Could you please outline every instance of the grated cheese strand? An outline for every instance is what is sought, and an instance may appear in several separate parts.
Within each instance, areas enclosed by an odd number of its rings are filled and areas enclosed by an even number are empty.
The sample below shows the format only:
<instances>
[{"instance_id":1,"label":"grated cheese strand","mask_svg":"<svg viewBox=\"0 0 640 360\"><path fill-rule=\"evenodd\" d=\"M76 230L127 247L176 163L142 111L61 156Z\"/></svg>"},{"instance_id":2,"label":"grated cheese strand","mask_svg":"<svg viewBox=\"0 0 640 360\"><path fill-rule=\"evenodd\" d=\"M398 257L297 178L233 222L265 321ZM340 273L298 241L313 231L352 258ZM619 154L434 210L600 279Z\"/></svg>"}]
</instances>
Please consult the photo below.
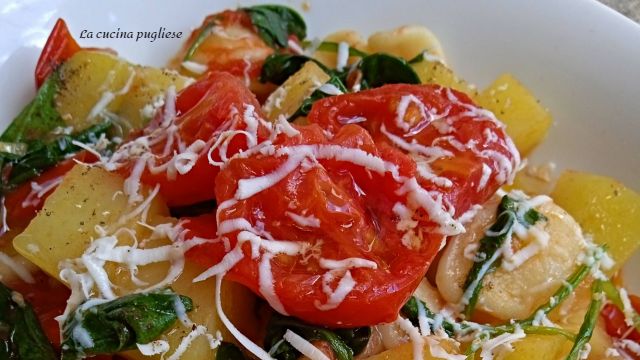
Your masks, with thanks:
<instances>
[{"instance_id":1,"label":"grated cheese strand","mask_svg":"<svg viewBox=\"0 0 640 360\"><path fill-rule=\"evenodd\" d=\"M292 331L287 329L283 337L289 344L305 356L311 360L331 360L324 353L308 341Z\"/></svg>"},{"instance_id":2,"label":"grated cheese strand","mask_svg":"<svg viewBox=\"0 0 640 360\"><path fill-rule=\"evenodd\" d=\"M352 291L356 284L356 283L348 269L339 281L335 290L331 290L330 284L335 278L334 274L331 271L324 274L322 279L323 281L322 288L323 286L323 291L327 297L327 301L324 305L317 300L314 303L316 308L322 311L328 311L337 308L344 300L348 294Z\"/></svg>"},{"instance_id":3,"label":"grated cheese strand","mask_svg":"<svg viewBox=\"0 0 640 360\"><path fill-rule=\"evenodd\" d=\"M218 316L229 332L246 350L261 360L276 360L263 349L248 338L237 329L225 314L221 302L221 294L222 280L225 274L220 274L216 276L215 303Z\"/></svg>"},{"instance_id":4,"label":"grated cheese strand","mask_svg":"<svg viewBox=\"0 0 640 360\"><path fill-rule=\"evenodd\" d=\"M4 264L7 268L15 273L19 278L25 282L30 284L34 284L35 280L31 274L28 268L20 263L10 256L0 250L0 263Z\"/></svg>"}]
</instances>

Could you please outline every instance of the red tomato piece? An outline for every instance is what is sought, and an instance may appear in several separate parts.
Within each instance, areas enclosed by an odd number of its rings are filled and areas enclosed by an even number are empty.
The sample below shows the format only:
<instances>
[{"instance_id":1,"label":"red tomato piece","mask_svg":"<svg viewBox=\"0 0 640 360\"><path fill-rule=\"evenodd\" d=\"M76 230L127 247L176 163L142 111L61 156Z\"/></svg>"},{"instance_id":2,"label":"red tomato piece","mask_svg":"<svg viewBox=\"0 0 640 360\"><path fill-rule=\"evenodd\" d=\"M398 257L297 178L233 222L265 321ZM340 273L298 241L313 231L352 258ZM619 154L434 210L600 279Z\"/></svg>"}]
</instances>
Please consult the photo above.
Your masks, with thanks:
<instances>
[{"instance_id":1,"label":"red tomato piece","mask_svg":"<svg viewBox=\"0 0 640 360\"><path fill-rule=\"evenodd\" d=\"M190 232L186 234L186 238L190 238L193 236L198 236L207 239L216 239L206 244L200 245L190 249L185 254L188 259L204 267L211 266L212 263L217 263L222 259L224 252L218 249L216 218L215 214L204 214L196 217L184 218L180 219L182 227Z\"/></svg>"},{"instance_id":2,"label":"red tomato piece","mask_svg":"<svg viewBox=\"0 0 640 360\"><path fill-rule=\"evenodd\" d=\"M219 224L239 218L244 218L276 239L309 244L308 253L298 256L276 255L270 263L273 274L275 291L286 312L313 323L343 327L349 327L394 320L398 310L418 284L443 240L443 235L426 233L417 249L410 249L402 244L403 232L396 230L397 220L392 212L393 205L403 198L395 194L401 185L388 173L380 174L347 162L325 159L319 161L320 166L303 165L272 187L219 212ZM284 148L299 145L322 145L339 147L338 151L361 150L398 167L403 176L412 177L416 171L410 158L389 147L379 150L365 130L356 126L345 127L331 141L326 138L321 128L312 126L299 129L303 135L292 138L278 136L276 148ZM350 269L350 276L358 283L337 308L320 311L328 299L322 288L322 274L326 272L312 255L314 252L326 259L367 258L370 264L375 263L378 270L361 268ZM216 192L219 203L234 198L240 180L271 173L285 163L287 159L266 156L233 159L217 178ZM243 244L244 257L227 275L230 279L240 282L259 294L265 295L260 286L260 261L251 258L250 244ZM231 249L237 245L240 231L220 234L224 240L192 249L199 263L207 262L209 266L218 262L226 251L224 242L228 241ZM319 226L304 226L302 221L291 221L291 217L313 216ZM340 278L336 272L336 280L326 280L334 287Z\"/></svg>"},{"instance_id":3,"label":"red tomato piece","mask_svg":"<svg viewBox=\"0 0 640 360\"><path fill-rule=\"evenodd\" d=\"M335 327L365 326L395 320L401 307L416 288L446 236L463 231L456 219L474 204L483 203L511 176L520 158L499 123L460 94L429 86L397 85L325 99L315 104L309 118L315 125L296 128L301 134L290 137L280 133L272 143L231 159L217 177L216 187L218 239L192 250L190 257L225 274L229 279L240 282L265 298L276 311L293 315L311 323ZM423 163L430 165L433 172L418 179ZM442 121L426 119L426 113L441 114ZM395 109L403 102L403 116L396 116ZM394 146L410 150L406 155ZM364 126L346 124L355 120ZM394 121L398 117L408 125ZM200 237L212 237L210 232Z\"/></svg>"},{"instance_id":4,"label":"red tomato piece","mask_svg":"<svg viewBox=\"0 0 640 360\"><path fill-rule=\"evenodd\" d=\"M383 142L400 148L406 153L410 153L420 167L438 177L434 181L420 175L420 184L427 189L440 191L445 199L456 209L455 216L460 216L474 204L482 204L514 173L520 162L519 155L513 143L504 130L504 126L496 120L491 113L476 107L466 94L434 85L419 85L393 84L370 90L327 98L315 102L307 119L334 133L344 125L356 119L359 125L367 129L377 143ZM449 180L448 186L442 186L443 178ZM443 152L448 152L450 156L441 156Z\"/></svg>"},{"instance_id":5,"label":"red tomato piece","mask_svg":"<svg viewBox=\"0 0 640 360\"><path fill-rule=\"evenodd\" d=\"M48 76L54 71L56 67L69 58L81 49L70 33L64 19L58 19L41 53L36 66L35 73L36 86L39 88Z\"/></svg>"},{"instance_id":6,"label":"red tomato piece","mask_svg":"<svg viewBox=\"0 0 640 360\"><path fill-rule=\"evenodd\" d=\"M604 318L607 332L610 336L617 338L626 338L640 343L640 332L636 329L632 330L625 322L625 316L622 310L613 304L608 304L602 309L601 316ZM632 306L636 312L640 312L640 297L632 295L629 296Z\"/></svg>"},{"instance_id":7,"label":"red tomato piece","mask_svg":"<svg viewBox=\"0 0 640 360\"><path fill-rule=\"evenodd\" d=\"M196 41L200 41L188 60L200 64L206 65L208 71L222 71L231 73L241 79L260 99L264 99L274 89L273 85L261 83L257 80L261 72L262 66L266 58L274 52L262 39L258 34L248 14L241 10L226 10L226 11L206 17L201 26L192 32L176 59L175 67L181 67L188 50L193 48ZM201 37L202 31L208 31L208 35Z\"/></svg>"},{"instance_id":8,"label":"red tomato piece","mask_svg":"<svg viewBox=\"0 0 640 360\"><path fill-rule=\"evenodd\" d=\"M169 206L181 206L214 199L214 180L219 171L219 167L210 165L208 158L208 150L215 142L222 131L233 129L242 131L247 130L247 124L256 127L244 132L251 132L255 142L261 141L269 135L265 131L264 124L260 122L260 107L255 97L238 79L227 73L219 72L211 72L208 76L188 87L178 94L175 102L176 116L167 123L162 112L144 130L143 135L149 138L151 154L155 162L155 167L171 166L171 162L180 161L175 154L185 154L185 149L199 141L201 145L194 151L196 155L193 165L187 172L176 172L172 176L168 170L152 171L150 166L145 166L140 180L144 183L153 186L160 184L160 192ZM225 155L229 157L241 150L247 148L247 137L237 133L227 144ZM125 176L129 176L138 162L145 160L138 157L127 158L128 164L120 169ZM220 154L218 149L211 154L213 159L220 161Z\"/></svg>"}]
</instances>

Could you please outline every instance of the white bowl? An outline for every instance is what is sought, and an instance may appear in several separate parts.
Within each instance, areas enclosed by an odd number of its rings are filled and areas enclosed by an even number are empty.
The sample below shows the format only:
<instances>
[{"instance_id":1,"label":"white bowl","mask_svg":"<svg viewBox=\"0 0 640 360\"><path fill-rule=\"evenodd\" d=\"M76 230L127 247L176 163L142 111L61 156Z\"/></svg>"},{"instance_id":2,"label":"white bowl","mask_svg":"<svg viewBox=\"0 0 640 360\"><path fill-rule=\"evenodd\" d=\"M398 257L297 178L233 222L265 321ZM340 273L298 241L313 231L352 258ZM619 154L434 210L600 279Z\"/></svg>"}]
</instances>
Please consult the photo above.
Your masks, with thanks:
<instances>
[{"instance_id":1,"label":"white bowl","mask_svg":"<svg viewBox=\"0 0 640 360\"><path fill-rule=\"evenodd\" d=\"M640 26L596 1L584 0L561 1L553 0L522 1L500 0L487 1L407 0L398 1L344 0L309 0L310 10L301 12L307 21L311 36L321 36L339 29L352 28L365 34L406 24L425 24L440 38L451 66L463 77L481 87L487 85L500 73L511 72L532 90L552 112L555 122L547 140L533 155L532 163L554 161L560 169L571 168L612 176L640 192L640 45ZM189 32L208 14L238 6L238 0L201 1L197 0L88 1L78 0L0 1L0 75L0 128L4 128L34 93L33 70L40 50L56 18L63 17L77 39L82 31L155 31L162 27L170 31L184 31L183 40L136 41L129 39L79 39L81 45L114 48L125 58L138 63L161 66L173 55ZM640 259L638 252L625 270L633 292L640 292ZM302 1L268 1L282 3L301 9ZM250 5L257 1L242 1L240 5Z\"/></svg>"}]
</instances>

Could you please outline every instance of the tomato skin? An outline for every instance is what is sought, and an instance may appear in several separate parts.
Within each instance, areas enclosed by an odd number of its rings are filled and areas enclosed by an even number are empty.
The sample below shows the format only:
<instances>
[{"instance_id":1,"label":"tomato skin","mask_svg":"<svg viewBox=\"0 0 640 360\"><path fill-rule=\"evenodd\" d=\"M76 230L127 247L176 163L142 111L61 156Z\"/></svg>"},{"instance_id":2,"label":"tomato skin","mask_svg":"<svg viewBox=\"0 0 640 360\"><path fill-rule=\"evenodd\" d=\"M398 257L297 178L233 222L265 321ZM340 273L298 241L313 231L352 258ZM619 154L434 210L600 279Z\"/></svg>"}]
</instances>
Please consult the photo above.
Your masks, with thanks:
<instances>
[{"instance_id":1,"label":"tomato skin","mask_svg":"<svg viewBox=\"0 0 640 360\"><path fill-rule=\"evenodd\" d=\"M350 327L395 320L398 311L418 284L443 239L441 235L426 236L419 251L410 250L401 244L402 233L397 232L391 208L399 198L394 191L400 186L388 175L371 174L356 166L332 160L319 160L322 166L294 174L286 180L221 212L219 221L242 217L253 223L261 222L274 238L292 241L306 241L311 238L323 240L322 257L333 259L360 257L372 259L382 267L380 271L365 269L352 269L351 274L358 284L337 308L320 312L315 305L327 301L321 286L321 270L313 260L304 265L284 255L274 257L271 266L275 280L275 291L287 312L311 323L341 327ZM300 144L330 144L366 150L389 161L406 162L403 175L412 176L415 170L406 156L392 149L385 153L379 151L370 136L359 126L344 127L331 141L327 140L321 128L317 126L297 128L303 135L293 138L281 137L274 142L285 147ZM216 191L219 203L234 196L239 179L270 173L282 164L284 159L266 158L233 159L217 178ZM243 284L259 294L259 262L252 259L249 244L244 244L245 258L227 274L228 278ZM301 228L284 215L287 211L300 212L306 210L326 225L316 229ZM354 178L359 180L358 187L369 196L360 196L354 186ZM236 243L235 233L227 234L233 248ZM375 312L362 313L363 303Z\"/></svg>"},{"instance_id":2,"label":"tomato skin","mask_svg":"<svg viewBox=\"0 0 640 360\"><path fill-rule=\"evenodd\" d=\"M273 149L234 158L227 163L216 179L216 199L219 205L218 214L219 236L230 241L226 250L221 242L208 244L206 256L201 256L198 262L209 267L218 264L223 255L238 246L241 231L230 226L223 229L222 222L234 223L242 218L252 226L251 232L262 237L308 244L308 252L316 256L258 253L248 242L240 245L244 257L226 273L227 277L246 286L269 301L273 307L314 324L335 327L355 327L395 321L400 309L421 281L447 233L443 213L457 218L474 204L483 203L507 180L519 160L500 124L479 114L468 113L473 106L467 97L454 103L440 87L400 85L333 97L316 102L309 117L311 125L294 127L300 132L299 136L288 137L281 133L273 141ZM338 161L333 156L314 158L311 164L301 163L277 182L259 186L250 196L238 195L240 181L275 173L296 154L292 147L297 145L328 145L349 157L349 150L361 150L397 169L397 174L373 171L350 161ZM473 144L475 151L450 144L437 143L441 126L427 124L414 133L404 132L394 124L396 106L403 95L412 95L429 109L448 113L444 117L457 142ZM382 124L389 131L425 146L439 146L452 156L439 156L430 164L434 172L453 184L448 187L420 177L415 157L396 148L382 131ZM410 205L405 186L421 188L422 196L434 197L425 191L443 195L438 221L431 218L426 207L415 206L410 219L418 235L406 238L407 232L395 205ZM324 306L347 273L344 269L338 271L333 279L325 277L329 272L318 259L360 258L374 262L377 266L349 268L354 285L333 308ZM338 119L362 115L368 119L364 126L340 123ZM318 226L300 224L289 213L315 217ZM499 153L502 163L483 157L483 150ZM288 156L272 156L282 149L290 151ZM481 186L485 166L491 170ZM264 280L268 270L267 265L274 281ZM275 289L272 293L265 285L265 281Z\"/></svg>"},{"instance_id":3,"label":"tomato skin","mask_svg":"<svg viewBox=\"0 0 640 360\"><path fill-rule=\"evenodd\" d=\"M628 333L626 338L640 343L640 333L637 329L629 331L630 327L625 322L625 315L615 304L607 304L600 313L605 322L607 334L615 338L621 338ZM640 297L632 295L629 296L632 306L636 312L640 312Z\"/></svg>"},{"instance_id":4,"label":"tomato skin","mask_svg":"<svg viewBox=\"0 0 640 360\"><path fill-rule=\"evenodd\" d=\"M193 168L185 174L178 174L171 180L164 171L154 174L146 166L140 181L151 186L160 185L160 193L169 206L182 206L210 200L215 198L214 180L220 169L210 164L207 157L208 151L217 138L219 132L228 128L245 129L246 125L243 121L243 113L248 106L252 106L259 115L260 107L254 95L236 78L228 73L218 72L211 72L208 76L186 88L177 95L176 104L176 115L174 123L177 127L178 138L187 146L198 140L206 142L205 148L200 152ZM151 152L156 158L156 166L171 161L173 152L181 153L176 140L174 141L169 156L162 156L166 144L166 140L151 147ZM237 135L227 148L227 155L230 156L247 147L246 137ZM160 112L144 131L150 133L159 127L163 120L164 113ZM128 177L137 159L132 159L128 165L119 170ZM267 136L261 124L257 131L259 139ZM217 149L212 155L214 159L220 160Z\"/></svg>"},{"instance_id":5,"label":"tomato skin","mask_svg":"<svg viewBox=\"0 0 640 360\"><path fill-rule=\"evenodd\" d=\"M41 53L36 66L35 75L36 86L39 88L48 76L63 62L68 59L81 49L70 33L64 19L58 19Z\"/></svg>"},{"instance_id":6,"label":"tomato skin","mask_svg":"<svg viewBox=\"0 0 640 360\"><path fill-rule=\"evenodd\" d=\"M25 228L35 216L38 210L40 210L49 194L53 192L57 186L53 187L40 197L34 196L30 199L27 199L33 190L31 184L33 182L40 184L53 180L59 177L63 176L75 166L76 160L87 163L91 163L97 161L96 156L84 150L77 153L73 158L67 159L61 162L30 181L24 183L19 186L5 195L5 206L7 210L7 223L10 228Z\"/></svg>"},{"instance_id":7,"label":"tomato skin","mask_svg":"<svg viewBox=\"0 0 640 360\"><path fill-rule=\"evenodd\" d=\"M193 236L212 240L204 244L193 247L184 254L188 260L205 267L211 266L210 264L220 262L224 253L224 246L223 242L217 240L216 214L204 214L196 217L180 218L181 224L188 232L185 237L192 240Z\"/></svg>"},{"instance_id":8,"label":"tomato skin","mask_svg":"<svg viewBox=\"0 0 640 360\"><path fill-rule=\"evenodd\" d=\"M482 180L485 165L491 169L493 173L499 173L500 163L478 155L478 152L494 152L510 161L513 174L519 161L519 155L501 124L486 116L482 112L474 113L470 112L475 106L467 95L452 89L445 89L436 85L421 85L393 84L370 90L322 99L315 102L308 116L308 122L317 124L331 132L335 132L343 126L342 119L362 117L368 120L357 124L367 129L377 144L383 142L393 146L392 141L383 133L382 125L390 133L405 140L429 147L435 145L454 154L454 157L440 158L430 164L431 169L438 176L450 179L454 186L443 188L423 179L420 183L425 189L443 192L443 197L452 204L456 210L456 216L460 216L473 205L484 203L507 179L499 179L499 176L490 176L484 186L479 186ZM397 111L402 98L409 96L424 104L426 108L445 118L431 122L422 120L417 107L411 105L407 107L404 120L411 121L409 130L400 128L397 123ZM477 151L470 149L461 150L445 139L453 134L457 142L462 144L473 143ZM487 137L487 132L495 135L495 141ZM449 133L442 134L443 129L449 128ZM453 118L458 118L450 124L446 121Z\"/></svg>"},{"instance_id":9,"label":"tomato skin","mask_svg":"<svg viewBox=\"0 0 640 360\"><path fill-rule=\"evenodd\" d=\"M222 71L231 73L243 81L260 100L264 100L275 87L271 84L262 84L258 80L264 60L275 51L266 44L258 34L247 12L240 10L227 10L220 13L207 16L200 27L194 30L186 41L182 50L177 56L175 66L184 69L181 65L188 51L203 31L214 26L216 31L209 34L200 44L193 53L189 60L206 66L208 71ZM204 77L205 75L190 74L197 77Z\"/></svg>"}]
</instances>

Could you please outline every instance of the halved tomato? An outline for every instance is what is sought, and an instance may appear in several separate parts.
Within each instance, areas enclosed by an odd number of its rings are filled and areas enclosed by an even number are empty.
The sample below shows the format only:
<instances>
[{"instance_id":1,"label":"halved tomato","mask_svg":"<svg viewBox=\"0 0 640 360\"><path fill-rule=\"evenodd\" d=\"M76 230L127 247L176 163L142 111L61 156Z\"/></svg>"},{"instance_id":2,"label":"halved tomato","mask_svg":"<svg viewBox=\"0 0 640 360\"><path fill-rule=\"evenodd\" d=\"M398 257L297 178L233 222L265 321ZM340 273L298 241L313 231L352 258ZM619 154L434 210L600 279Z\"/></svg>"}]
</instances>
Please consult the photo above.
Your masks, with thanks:
<instances>
[{"instance_id":1,"label":"halved tomato","mask_svg":"<svg viewBox=\"0 0 640 360\"><path fill-rule=\"evenodd\" d=\"M165 105L164 112L160 112L142 133L149 137L151 154L155 168L162 170L152 170L150 165L145 166L141 178L141 182L153 186L160 184L160 192L169 206L182 206L214 199L214 181L220 167L211 165L208 158L209 151L224 130L241 131L234 134L226 145L222 146L224 155L229 157L248 146L247 139L241 132L250 132L254 142L262 141L269 135L261 122L260 107L254 95L236 78L228 73L218 72L211 72L208 76L181 91L175 101L175 116L167 115L170 119L164 118L169 105ZM129 176L140 159L139 155L130 159L129 164L119 169L125 176ZM172 174L171 165L182 161L190 162L190 168ZM214 160L220 161L220 150L214 150L211 155ZM201 144L190 152L186 150L197 142ZM132 142L138 141L134 138Z\"/></svg>"},{"instance_id":2,"label":"halved tomato","mask_svg":"<svg viewBox=\"0 0 640 360\"><path fill-rule=\"evenodd\" d=\"M48 76L54 71L56 67L69 58L81 49L70 33L64 19L58 19L41 53L36 66L35 73L36 86L39 88Z\"/></svg>"},{"instance_id":3,"label":"halved tomato","mask_svg":"<svg viewBox=\"0 0 640 360\"><path fill-rule=\"evenodd\" d=\"M243 284L265 298L275 310L295 316L311 323L335 327L353 327L395 321L399 310L418 285L446 236L464 231L456 219L474 204L484 203L512 174L519 160L500 124L465 98L454 100L444 89L426 86L396 85L318 101L308 119L316 123L277 135L273 141L227 161L216 179L217 239L207 244L194 248L189 256L214 271ZM211 237L204 224L192 225L193 235ZM427 118L426 112L440 114L441 120ZM394 109L404 107L399 117Z\"/></svg>"}]
</instances>

